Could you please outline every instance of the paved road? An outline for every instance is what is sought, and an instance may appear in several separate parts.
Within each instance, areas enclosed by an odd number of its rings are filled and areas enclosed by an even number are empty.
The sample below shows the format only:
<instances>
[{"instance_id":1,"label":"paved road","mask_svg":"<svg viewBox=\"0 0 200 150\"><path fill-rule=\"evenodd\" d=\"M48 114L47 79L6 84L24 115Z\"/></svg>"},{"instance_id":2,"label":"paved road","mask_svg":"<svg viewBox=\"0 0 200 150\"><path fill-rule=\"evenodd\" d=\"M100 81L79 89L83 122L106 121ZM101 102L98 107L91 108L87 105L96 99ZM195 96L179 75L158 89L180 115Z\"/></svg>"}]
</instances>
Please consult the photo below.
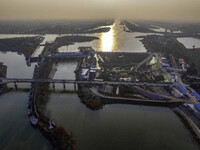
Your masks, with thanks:
<instances>
[{"instance_id":1,"label":"paved road","mask_svg":"<svg viewBox=\"0 0 200 150\"><path fill-rule=\"evenodd\" d=\"M126 97L122 97L116 96L117 97L113 96L108 96L100 93L96 88L92 88L90 92L95 95L103 98L110 99L126 100L128 100L138 102L143 102L158 103L156 102L168 104L172 103L185 102L185 100L181 99L164 100L156 100L144 99L130 98Z\"/></svg>"}]
</instances>

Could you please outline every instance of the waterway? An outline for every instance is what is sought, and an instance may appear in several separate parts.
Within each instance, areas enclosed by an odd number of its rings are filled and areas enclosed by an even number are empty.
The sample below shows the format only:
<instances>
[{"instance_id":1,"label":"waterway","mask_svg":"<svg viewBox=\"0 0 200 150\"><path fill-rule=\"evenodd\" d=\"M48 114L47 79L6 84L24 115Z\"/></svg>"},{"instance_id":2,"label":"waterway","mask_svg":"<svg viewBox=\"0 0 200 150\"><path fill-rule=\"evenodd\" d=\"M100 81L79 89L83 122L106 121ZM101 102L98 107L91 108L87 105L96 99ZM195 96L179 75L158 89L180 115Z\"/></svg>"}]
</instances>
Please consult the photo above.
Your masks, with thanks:
<instances>
[{"instance_id":1,"label":"waterway","mask_svg":"<svg viewBox=\"0 0 200 150\"><path fill-rule=\"evenodd\" d=\"M177 38L178 41L183 44L186 48L190 49L195 48L200 48L200 39L189 37L183 37L181 38Z\"/></svg>"},{"instance_id":2,"label":"waterway","mask_svg":"<svg viewBox=\"0 0 200 150\"><path fill-rule=\"evenodd\" d=\"M51 146L47 140L43 137L39 130L33 128L30 124L27 113L27 106L26 106L28 98L28 92L24 92L23 90L19 91L13 91L8 93L4 95L1 95L0 100L0 149L3 150L52 150Z\"/></svg>"},{"instance_id":3,"label":"waterway","mask_svg":"<svg viewBox=\"0 0 200 150\"><path fill-rule=\"evenodd\" d=\"M46 107L46 112L51 119L52 120L66 128L66 130L73 132L76 140L76 145L79 150L98 150L103 149L107 150L114 149L123 149L130 150L134 149L141 150L151 149L174 150L180 149L185 150L195 150L199 149L193 139L190 133L176 115L168 108L116 104L110 105L106 105L103 109L95 111L88 109L85 105L81 103L79 98L73 90L74 89L73 85L66 85L66 92L62 93L63 89L63 85L56 84L56 90L50 94L48 103ZM25 88L29 88L31 84L19 84L20 89L12 91L4 95L0 95L0 149L7 150L7 149L22 150L30 149L31 150L51 150L52 148L49 143L38 130L33 128L30 124L27 114L27 108L26 104L28 100L28 92L23 90ZM142 33L137 34L125 32L123 30L117 31L112 31L116 28L113 25L110 32L103 36L104 33L99 33L100 40L95 40L99 42L99 50L106 51L133 51L137 47L139 48L134 51L144 52L146 51L139 39L136 39L138 45L127 46L127 44L131 44L137 35L141 35ZM7 77L31 78L34 67L33 63L31 67L27 67L24 56L19 54L10 52L4 53L0 52L0 61L4 62L8 67ZM59 62L57 65L57 71L54 78L61 79L75 79L74 71L77 64L76 60L71 62ZM114 36L118 31L120 36ZM8 87L14 87L11 83ZM117 44L117 40L122 42ZM104 43L103 40L108 42ZM132 40L128 38L133 38Z\"/></svg>"},{"instance_id":4,"label":"waterway","mask_svg":"<svg viewBox=\"0 0 200 150\"><path fill-rule=\"evenodd\" d=\"M72 61L68 62L61 62L57 64L57 71L54 76L54 79L69 79L74 80L76 79L75 76L74 72L77 66L78 62L76 61ZM74 92L74 85L70 84L66 84L65 90L67 91L68 90ZM56 90L63 90L63 84L56 84ZM53 89L51 85L50 87L52 89Z\"/></svg>"},{"instance_id":5,"label":"waterway","mask_svg":"<svg viewBox=\"0 0 200 150\"><path fill-rule=\"evenodd\" d=\"M119 21L116 21L113 25L109 26L110 30L109 32L101 33L90 34L86 34L84 35L91 36L95 36L99 38L99 40L94 40L91 42L82 42L76 43L72 45L67 46L63 46L58 49L59 52L69 52L73 51L74 52L78 51L78 47L81 46L89 46L93 47L96 51L113 52L117 52L121 51L126 52L145 52L147 51L144 46L141 42L141 38L135 38L138 36L143 36L152 34L156 34L154 33L144 33L136 32L132 33L123 31L123 25L120 25ZM81 34L76 34L79 35L83 35Z\"/></svg>"},{"instance_id":6,"label":"waterway","mask_svg":"<svg viewBox=\"0 0 200 150\"><path fill-rule=\"evenodd\" d=\"M0 150L24 150L28 149L33 150L37 149L48 150L52 149L48 141L42 135L38 130L33 128L30 124L27 113L27 106L28 98L29 94L26 89L30 87L30 84L19 84L18 87L20 89L16 90L14 89L10 92L0 96ZM24 56L16 53L10 52L0 52L0 61L7 65L7 77L28 78L32 78L34 66L28 67L27 68ZM14 84L8 84L8 88L14 88Z\"/></svg>"},{"instance_id":7,"label":"waterway","mask_svg":"<svg viewBox=\"0 0 200 150\"><path fill-rule=\"evenodd\" d=\"M42 44L51 43L53 43L57 36L58 38L58 35L56 34L48 34L44 36L44 40L40 43ZM36 49L35 53L32 54L32 57L38 57L42 52L45 46L40 46Z\"/></svg>"}]
</instances>

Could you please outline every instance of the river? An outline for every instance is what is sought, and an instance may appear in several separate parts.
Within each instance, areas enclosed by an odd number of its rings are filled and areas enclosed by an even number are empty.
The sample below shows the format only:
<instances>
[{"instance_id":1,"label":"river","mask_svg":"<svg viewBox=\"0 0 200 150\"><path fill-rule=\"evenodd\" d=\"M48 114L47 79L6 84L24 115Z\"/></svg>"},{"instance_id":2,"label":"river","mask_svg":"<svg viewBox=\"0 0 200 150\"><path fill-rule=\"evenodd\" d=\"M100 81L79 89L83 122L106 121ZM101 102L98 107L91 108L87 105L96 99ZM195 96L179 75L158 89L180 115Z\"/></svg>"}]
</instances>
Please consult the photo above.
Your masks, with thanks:
<instances>
[{"instance_id":1,"label":"river","mask_svg":"<svg viewBox=\"0 0 200 150\"><path fill-rule=\"evenodd\" d=\"M51 119L57 123L65 127L68 131L72 131L75 136L76 145L78 150L108 150L112 149L119 150L134 150L132 149L141 150L153 150L157 149L168 150L175 150L179 149L184 150L194 150L199 148L193 143L192 137L190 133L179 119L170 109L166 108L144 106L130 105L121 105L117 104L109 105L105 106L103 109L95 111L89 110L84 104L80 103L80 101L76 94L58 94L52 93L50 96L50 100L47 106L47 111Z\"/></svg>"},{"instance_id":2,"label":"river","mask_svg":"<svg viewBox=\"0 0 200 150\"><path fill-rule=\"evenodd\" d=\"M177 38L178 41L183 44L186 48L191 49L196 48L200 48L200 39L189 37L180 37L182 38Z\"/></svg>"},{"instance_id":3,"label":"river","mask_svg":"<svg viewBox=\"0 0 200 150\"><path fill-rule=\"evenodd\" d=\"M158 149L167 150L175 150L179 149L186 150L197 150L199 148L194 141L191 134L177 116L168 108L144 106L115 104L104 106L102 110L93 111L89 109L83 104L81 103L79 98L73 90L73 85L66 85L66 92L62 93L63 89L63 85L56 84L56 88L54 92L52 91L49 97L49 101L46 107L46 112L51 119L60 125L64 126L68 131L72 131L75 137L76 145L78 150L108 150L112 149L119 150L125 149L150 150ZM5 150L11 149L14 150L36 150L51 150L52 148L48 141L46 140L38 130L33 128L30 124L27 115L27 109L26 104L28 100L28 92L23 89L25 88L29 88L31 84L19 84L20 89L12 91L1 96L0 99L0 149ZM124 32L119 25L114 24L109 32L105 33L98 33L100 40L96 40L91 42L85 42L83 46L92 46L102 51L122 51L145 52L146 50L140 41L134 37L144 33L132 33ZM34 67L33 63L31 67L27 67L24 56L19 54L10 52L4 53L0 52L0 61L4 62L8 67L7 77L16 77L20 78L24 77L31 78ZM54 78L61 79L75 79L74 71L78 62L73 61L71 62L63 62L57 64L57 71ZM72 51L76 50L80 43L75 43ZM63 51L71 50L68 46L69 50L65 49ZM9 87L14 87L11 83Z\"/></svg>"},{"instance_id":4,"label":"river","mask_svg":"<svg viewBox=\"0 0 200 150\"><path fill-rule=\"evenodd\" d=\"M109 32L101 33L89 34L85 34L87 36L95 36L99 38L99 40L94 40L91 42L82 42L76 43L72 45L67 46L63 46L58 49L60 53L61 52L78 51L78 47L81 46L92 46L96 51L113 52L121 52L119 51L128 52L145 52L147 51L142 43L140 42L141 38L135 38L138 36L142 36L156 34L154 33L144 33L136 32L132 33L123 31L123 25L120 25L119 21L115 21L114 25L106 26L110 28L110 30ZM75 34L78 35L83 35L83 34Z\"/></svg>"}]
</instances>

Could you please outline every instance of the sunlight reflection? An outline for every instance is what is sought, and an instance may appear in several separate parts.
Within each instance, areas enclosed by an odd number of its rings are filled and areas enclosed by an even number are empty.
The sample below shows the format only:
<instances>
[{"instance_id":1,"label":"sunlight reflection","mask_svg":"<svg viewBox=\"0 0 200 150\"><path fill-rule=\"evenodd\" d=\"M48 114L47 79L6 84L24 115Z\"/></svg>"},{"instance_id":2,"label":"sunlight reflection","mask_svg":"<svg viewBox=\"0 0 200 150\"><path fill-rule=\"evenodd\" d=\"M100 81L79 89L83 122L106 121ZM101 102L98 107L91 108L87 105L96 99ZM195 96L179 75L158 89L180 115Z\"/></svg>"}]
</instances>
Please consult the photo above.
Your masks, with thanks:
<instances>
[{"instance_id":1,"label":"sunlight reflection","mask_svg":"<svg viewBox=\"0 0 200 150\"><path fill-rule=\"evenodd\" d=\"M106 52L110 52L113 51L114 43L115 45L114 40L114 31L113 27L116 25L114 24L110 26L107 26L111 28L109 32L102 33L101 40L101 47L102 51Z\"/></svg>"}]
</instances>

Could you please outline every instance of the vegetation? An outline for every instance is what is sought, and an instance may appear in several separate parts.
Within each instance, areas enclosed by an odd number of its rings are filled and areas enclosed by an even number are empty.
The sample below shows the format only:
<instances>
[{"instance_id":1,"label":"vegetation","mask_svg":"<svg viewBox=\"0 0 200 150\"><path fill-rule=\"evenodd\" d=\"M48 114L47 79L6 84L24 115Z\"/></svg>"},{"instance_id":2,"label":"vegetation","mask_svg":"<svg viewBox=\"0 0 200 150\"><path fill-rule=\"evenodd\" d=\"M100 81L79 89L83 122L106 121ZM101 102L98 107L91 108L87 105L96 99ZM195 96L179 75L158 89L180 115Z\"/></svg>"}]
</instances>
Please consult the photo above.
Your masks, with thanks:
<instances>
[{"instance_id":1,"label":"vegetation","mask_svg":"<svg viewBox=\"0 0 200 150\"><path fill-rule=\"evenodd\" d=\"M46 46L43 52L44 53L46 52L55 53L59 47L69 45L75 44L73 43L78 42L88 42L99 39L99 38L92 36L64 36L60 37L57 37L55 41L53 42L55 43L52 43Z\"/></svg>"},{"instance_id":2,"label":"vegetation","mask_svg":"<svg viewBox=\"0 0 200 150\"><path fill-rule=\"evenodd\" d=\"M82 98L81 101L89 108L93 110L101 108L103 105L103 104L100 100L96 100L89 98L90 99L84 98Z\"/></svg>"},{"instance_id":3,"label":"vegetation","mask_svg":"<svg viewBox=\"0 0 200 150\"><path fill-rule=\"evenodd\" d=\"M40 43L44 38L38 37L23 37L21 38L14 38L4 39L0 39L0 51L8 51L17 52L21 54L24 54L25 56L26 57L32 55L32 54L36 49Z\"/></svg>"},{"instance_id":4,"label":"vegetation","mask_svg":"<svg viewBox=\"0 0 200 150\"><path fill-rule=\"evenodd\" d=\"M69 134L63 127L59 126L52 122L51 121L53 129L49 129L49 125L50 120L46 114L45 112L45 108L48 101L48 92L49 84L47 83L36 83L34 84L35 92L35 98L37 107L37 111L39 115L38 122L37 126L46 138L50 141L53 146L55 150L69 150L67 149L75 150L75 142L73 138L73 134ZM49 73L51 72L52 66L52 62L47 62L45 63L40 65L37 70L37 78L48 78ZM34 103L32 100L32 110L34 110ZM34 114L36 113L34 112L33 112Z\"/></svg>"},{"instance_id":5,"label":"vegetation","mask_svg":"<svg viewBox=\"0 0 200 150\"><path fill-rule=\"evenodd\" d=\"M84 21L72 20L64 20L62 21L50 21L52 22L46 21L1 21L0 24L0 29L1 27L0 33L3 34L64 34L83 33L93 33L106 32L107 29L108 31L108 28L99 29L95 29L100 26L105 26L113 24L114 20L88 20ZM92 31L87 31L90 30Z\"/></svg>"},{"instance_id":6,"label":"vegetation","mask_svg":"<svg viewBox=\"0 0 200 150\"><path fill-rule=\"evenodd\" d=\"M190 71L192 71L192 73L197 73L197 70L200 74L200 63L199 59L200 55L200 51L198 50L194 50L186 49L184 45L180 43L173 37L168 35L168 36L150 35L146 36L144 36L142 42L148 51L155 52L164 52L164 53L169 55L172 54L176 59L183 58L190 66Z\"/></svg>"}]
</instances>

